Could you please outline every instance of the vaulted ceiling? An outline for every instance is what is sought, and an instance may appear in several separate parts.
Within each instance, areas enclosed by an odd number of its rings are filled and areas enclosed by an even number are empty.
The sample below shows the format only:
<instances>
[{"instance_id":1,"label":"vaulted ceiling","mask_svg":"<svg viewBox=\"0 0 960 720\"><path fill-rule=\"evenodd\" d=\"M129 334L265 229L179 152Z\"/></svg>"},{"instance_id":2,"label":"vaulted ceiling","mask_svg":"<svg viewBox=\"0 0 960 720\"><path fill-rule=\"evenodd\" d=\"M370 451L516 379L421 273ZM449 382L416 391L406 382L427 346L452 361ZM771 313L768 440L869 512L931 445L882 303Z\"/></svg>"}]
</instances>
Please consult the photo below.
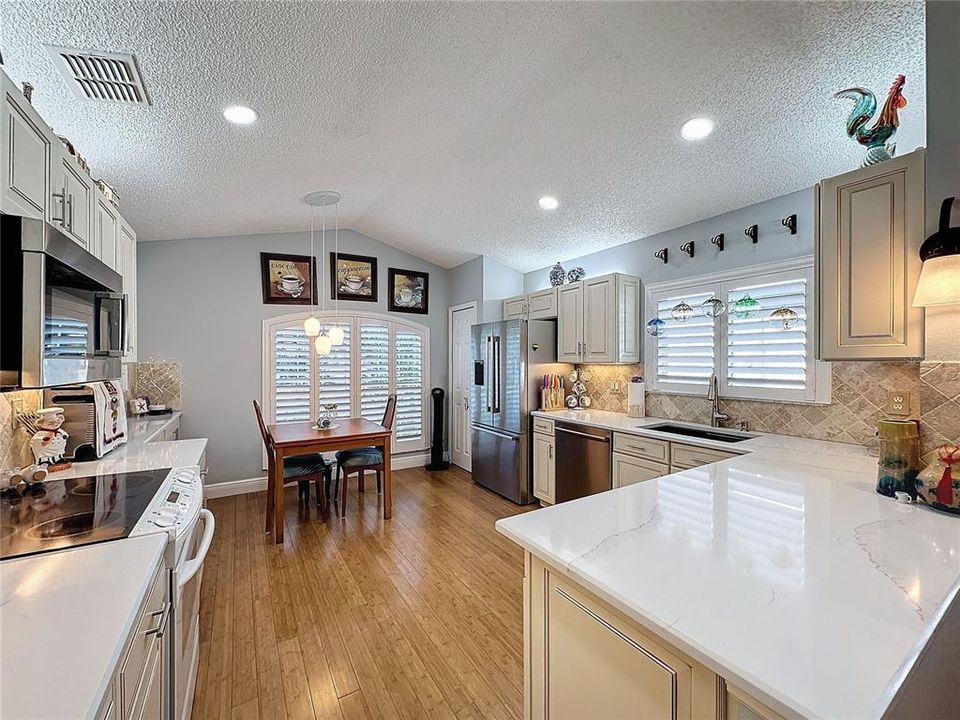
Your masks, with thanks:
<instances>
[{"instance_id":1,"label":"vaulted ceiling","mask_svg":"<svg viewBox=\"0 0 960 720\"><path fill-rule=\"evenodd\" d=\"M34 104L59 133L70 137L94 170L119 190L122 211L145 240L185 238L305 229L310 216L300 197L316 189L341 191L340 223L446 267L483 253L523 271L624 242L811 185L818 179L857 167L864 150L842 132L850 102L831 99L837 89L860 84L873 90L881 103L896 73L907 76L898 143L902 153L925 143L923 3L674 2L592 3L536 2L420 3L168 2L6 2L0 6L0 43L9 76L35 84ZM77 100L44 49L46 44L135 54L152 104L136 107ZM688 118L703 115L716 120L716 132L700 144L682 140L678 128ZM224 105L246 103L260 112L260 121L251 127L231 127L220 116ZM544 193L559 197L560 208L549 214L536 205Z\"/></svg>"}]
</instances>

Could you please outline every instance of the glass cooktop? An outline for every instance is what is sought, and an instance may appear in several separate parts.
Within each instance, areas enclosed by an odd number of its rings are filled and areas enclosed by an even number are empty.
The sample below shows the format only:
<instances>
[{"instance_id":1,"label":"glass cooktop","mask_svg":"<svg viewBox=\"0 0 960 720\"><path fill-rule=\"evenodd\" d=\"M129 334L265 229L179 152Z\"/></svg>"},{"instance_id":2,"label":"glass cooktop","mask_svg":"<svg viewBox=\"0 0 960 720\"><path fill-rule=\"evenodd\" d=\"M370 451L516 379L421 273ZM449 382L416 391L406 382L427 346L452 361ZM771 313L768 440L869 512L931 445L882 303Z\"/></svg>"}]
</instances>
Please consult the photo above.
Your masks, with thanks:
<instances>
[{"instance_id":1,"label":"glass cooktop","mask_svg":"<svg viewBox=\"0 0 960 720\"><path fill-rule=\"evenodd\" d=\"M0 494L0 560L127 537L139 520L169 473L168 469L77 478L51 479L25 487L5 487Z\"/></svg>"}]
</instances>

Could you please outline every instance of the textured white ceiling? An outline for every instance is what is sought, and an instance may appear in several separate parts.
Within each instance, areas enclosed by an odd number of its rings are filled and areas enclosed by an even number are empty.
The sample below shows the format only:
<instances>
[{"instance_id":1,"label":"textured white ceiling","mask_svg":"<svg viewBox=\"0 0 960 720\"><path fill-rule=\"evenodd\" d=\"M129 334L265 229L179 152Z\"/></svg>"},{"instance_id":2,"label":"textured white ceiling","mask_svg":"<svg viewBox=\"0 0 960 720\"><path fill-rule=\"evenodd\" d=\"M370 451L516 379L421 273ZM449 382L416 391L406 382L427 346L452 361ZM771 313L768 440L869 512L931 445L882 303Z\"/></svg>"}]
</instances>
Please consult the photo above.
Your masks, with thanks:
<instances>
[{"instance_id":1,"label":"textured white ceiling","mask_svg":"<svg viewBox=\"0 0 960 720\"><path fill-rule=\"evenodd\" d=\"M310 215L298 199L311 190L342 191L341 224L448 267L483 253L524 271L809 186L820 178L857 167L863 150L841 132L850 104L830 99L838 88L862 83L883 98L896 73L907 75L899 145L903 152L925 143L923 3L747 3L472 3L106 2L23 3L5 0L0 6L0 43L10 76L35 84L34 104L58 131L70 137L100 175L117 187L124 211L144 240L305 229ZM42 47L42 43L135 53L153 104L147 108L88 103L75 99ZM678 136L681 122L701 113L715 119L718 129L706 142L689 145ZM242 129L225 124L220 110L230 103L246 103L260 112L259 124ZM560 210L545 214L535 202L545 192L560 198Z\"/></svg>"}]
</instances>

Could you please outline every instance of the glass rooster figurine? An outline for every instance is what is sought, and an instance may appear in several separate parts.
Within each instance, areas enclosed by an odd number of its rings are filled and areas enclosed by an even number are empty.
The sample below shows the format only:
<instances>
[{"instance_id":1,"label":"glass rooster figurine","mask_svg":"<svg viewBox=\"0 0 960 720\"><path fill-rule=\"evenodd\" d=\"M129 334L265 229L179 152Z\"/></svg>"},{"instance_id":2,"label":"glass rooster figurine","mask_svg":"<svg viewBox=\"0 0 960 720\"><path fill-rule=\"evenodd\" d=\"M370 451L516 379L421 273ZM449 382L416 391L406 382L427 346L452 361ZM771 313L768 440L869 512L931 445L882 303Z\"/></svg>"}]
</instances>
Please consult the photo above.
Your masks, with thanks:
<instances>
[{"instance_id":1,"label":"glass rooster figurine","mask_svg":"<svg viewBox=\"0 0 960 720\"><path fill-rule=\"evenodd\" d=\"M875 96L871 91L861 87L850 87L835 93L834 98L854 100L855 104L847 120L846 133L868 149L862 165L864 167L891 159L895 153L896 145L890 142L899 125L898 111L907 105L907 101L902 92L906 77L900 73L895 79L889 90L887 98L872 126L866 127L876 114L877 104Z\"/></svg>"}]
</instances>

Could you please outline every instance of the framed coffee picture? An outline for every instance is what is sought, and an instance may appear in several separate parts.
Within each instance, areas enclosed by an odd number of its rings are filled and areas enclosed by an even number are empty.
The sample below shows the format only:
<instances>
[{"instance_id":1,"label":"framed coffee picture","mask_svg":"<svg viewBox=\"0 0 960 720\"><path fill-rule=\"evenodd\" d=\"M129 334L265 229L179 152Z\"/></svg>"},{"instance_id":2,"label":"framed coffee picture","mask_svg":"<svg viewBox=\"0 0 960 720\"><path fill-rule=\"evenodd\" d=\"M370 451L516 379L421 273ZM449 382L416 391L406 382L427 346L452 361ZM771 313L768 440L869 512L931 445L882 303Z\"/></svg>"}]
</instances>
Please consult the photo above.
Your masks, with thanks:
<instances>
[{"instance_id":1,"label":"framed coffee picture","mask_svg":"<svg viewBox=\"0 0 960 720\"><path fill-rule=\"evenodd\" d=\"M428 314L428 291L429 273L392 268L388 268L388 311L422 314Z\"/></svg>"},{"instance_id":2,"label":"framed coffee picture","mask_svg":"<svg viewBox=\"0 0 960 720\"><path fill-rule=\"evenodd\" d=\"M264 304L299 305L311 305L315 300L317 288L316 277L316 264L313 260L313 272L311 272L311 258L306 256L270 253L260 253L261 265L262 295Z\"/></svg>"},{"instance_id":3,"label":"framed coffee picture","mask_svg":"<svg viewBox=\"0 0 960 720\"><path fill-rule=\"evenodd\" d=\"M330 253L331 299L376 302L378 298L377 275L377 259L373 257L341 253Z\"/></svg>"}]
</instances>

